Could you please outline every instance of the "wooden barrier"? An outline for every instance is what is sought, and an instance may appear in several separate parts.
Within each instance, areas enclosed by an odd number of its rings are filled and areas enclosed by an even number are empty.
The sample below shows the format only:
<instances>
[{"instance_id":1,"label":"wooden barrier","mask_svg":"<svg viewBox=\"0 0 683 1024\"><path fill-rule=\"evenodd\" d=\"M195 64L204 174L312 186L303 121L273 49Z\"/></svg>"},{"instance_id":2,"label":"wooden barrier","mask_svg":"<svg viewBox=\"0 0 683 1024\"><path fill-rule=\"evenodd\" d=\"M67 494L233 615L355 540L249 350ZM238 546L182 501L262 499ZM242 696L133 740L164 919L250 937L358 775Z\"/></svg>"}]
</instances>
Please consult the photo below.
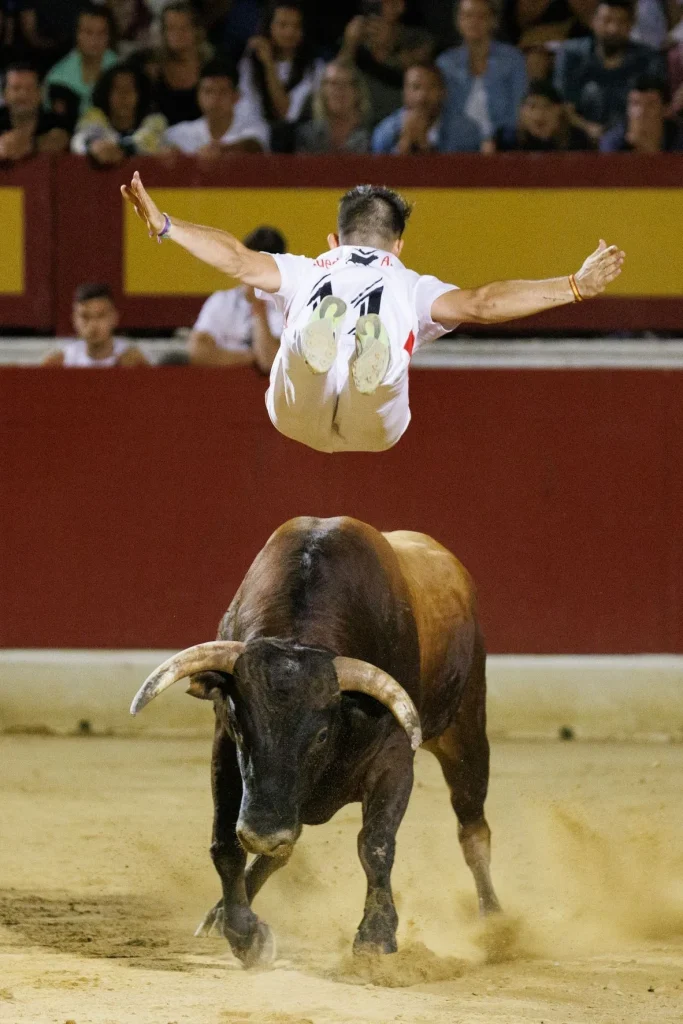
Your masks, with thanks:
<instances>
[{"instance_id":1,"label":"wooden barrier","mask_svg":"<svg viewBox=\"0 0 683 1024\"><path fill-rule=\"evenodd\" d=\"M339 192L359 181L391 184L404 190L418 205L407 235L406 258L410 265L468 286L494 277L563 274L597 243L597 234L608 234L629 250L628 268L606 298L592 303L569 306L502 328L508 331L680 331L683 320L683 281L677 263L679 225L683 217L682 160L678 155L504 154L489 158L473 155L428 158L243 156L212 165L179 156L171 163L149 158L97 171L84 158L69 156L39 158L0 173L0 194L16 204L8 190L20 188L23 196L23 239L11 231L0 251L5 266L12 264L11 254L26 268L21 292L17 293L13 266L4 292L0 273L0 325L71 331L71 298L76 284L96 278L110 282L118 298L124 328L161 331L191 324L205 294L221 280L207 275L178 249L169 247L169 255L149 248L142 226L124 215L118 187L139 166L149 187L160 191L179 215L207 215L213 222L244 234L258 221L270 221L286 229L292 249L315 253L326 247L325 236L334 224L335 202Z\"/></svg>"},{"instance_id":2,"label":"wooden barrier","mask_svg":"<svg viewBox=\"0 0 683 1024\"><path fill-rule=\"evenodd\" d=\"M170 368L98 372L0 369L0 647L177 648L211 637L244 572L273 529L294 515L354 515L384 529L413 528L435 536L461 557L479 583L482 612L491 651L514 653L683 653L683 375L682 371L592 370L413 370L411 376L413 423L398 447L379 455L319 455L280 436L269 423L263 404L265 381L250 370L218 371Z\"/></svg>"}]
</instances>

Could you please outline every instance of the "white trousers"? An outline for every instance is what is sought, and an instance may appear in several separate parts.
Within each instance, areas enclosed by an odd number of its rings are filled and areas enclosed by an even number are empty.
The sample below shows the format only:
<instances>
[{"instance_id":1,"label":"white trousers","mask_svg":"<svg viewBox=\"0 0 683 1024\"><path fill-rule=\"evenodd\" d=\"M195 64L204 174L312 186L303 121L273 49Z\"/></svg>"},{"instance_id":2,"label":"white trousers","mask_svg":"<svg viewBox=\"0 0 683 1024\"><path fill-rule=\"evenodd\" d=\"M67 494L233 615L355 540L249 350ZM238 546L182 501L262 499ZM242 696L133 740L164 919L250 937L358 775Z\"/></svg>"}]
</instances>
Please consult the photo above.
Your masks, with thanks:
<instances>
[{"instance_id":1,"label":"white trousers","mask_svg":"<svg viewBox=\"0 0 683 1024\"><path fill-rule=\"evenodd\" d=\"M386 377L373 394L363 394L357 391L350 369L350 362L355 353L354 329L356 313L349 332L347 321L338 345L337 359L326 374L314 374L306 363L301 352L299 329L287 326L282 335L280 347L272 368L266 404L271 421L282 434L318 451L329 453L347 451L377 452L386 450L395 445L407 428L410 421L408 382L409 353L395 339L401 336L382 311L382 318L391 340L391 358Z\"/></svg>"}]
</instances>

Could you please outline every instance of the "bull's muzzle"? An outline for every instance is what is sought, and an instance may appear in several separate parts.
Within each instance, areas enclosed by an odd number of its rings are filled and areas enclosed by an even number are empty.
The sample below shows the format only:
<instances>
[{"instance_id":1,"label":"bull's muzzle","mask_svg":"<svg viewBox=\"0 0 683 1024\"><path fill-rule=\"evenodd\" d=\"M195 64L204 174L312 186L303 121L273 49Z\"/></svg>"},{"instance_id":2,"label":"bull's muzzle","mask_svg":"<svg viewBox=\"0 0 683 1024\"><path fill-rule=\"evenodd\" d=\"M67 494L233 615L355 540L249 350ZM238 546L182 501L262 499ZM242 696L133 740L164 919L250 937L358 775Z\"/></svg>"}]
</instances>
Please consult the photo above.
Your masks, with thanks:
<instances>
[{"instance_id":1,"label":"bull's muzzle","mask_svg":"<svg viewBox=\"0 0 683 1024\"><path fill-rule=\"evenodd\" d=\"M300 833L292 830L280 830L270 833L256 833L245 825L239 824L236 830L237 836L242 847L249 853L282 858L289 857Z\"/></svg>"}]
</instances>

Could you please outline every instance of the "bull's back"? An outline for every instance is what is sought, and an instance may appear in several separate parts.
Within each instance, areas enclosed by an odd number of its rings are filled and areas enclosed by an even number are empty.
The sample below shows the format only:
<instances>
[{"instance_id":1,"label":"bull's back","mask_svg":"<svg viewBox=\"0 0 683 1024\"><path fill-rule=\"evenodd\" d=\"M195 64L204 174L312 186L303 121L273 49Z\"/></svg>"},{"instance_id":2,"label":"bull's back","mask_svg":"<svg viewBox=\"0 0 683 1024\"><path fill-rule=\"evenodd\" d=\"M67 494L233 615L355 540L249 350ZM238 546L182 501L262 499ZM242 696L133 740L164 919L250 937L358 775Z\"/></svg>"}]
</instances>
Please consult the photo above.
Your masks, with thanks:
<instances>
[{"instance_id":1,"label":"bull's back","mask_svg":"<svg viewBox=\"0 0 683 1024\"><path fill-rule=\"evenodd\" d=\"M411 531L396 531L384 534L396 557L409 592L419 637L422 680L427 686L448 670L454 658L465 660L476 630L477 598L473 580L465 568L451 552L427 535Z\"/></svg>"},{"instance_id":2,"label":"bull's back","mask_svg":"<svg viewBox=\"0 0 683 1024\"><path fill-rule=\"evenodd\" d=\"M366 660L395 676L415 699L419 699L420 661L418 634L411 595L395 552L384 535L369 525L349 517L323 518L297 517L278 528L254 560L220 628L221 637L246 641L257 637L274 636L311 646L327 648L340 655Z\"/></svg>"}]
</instances>

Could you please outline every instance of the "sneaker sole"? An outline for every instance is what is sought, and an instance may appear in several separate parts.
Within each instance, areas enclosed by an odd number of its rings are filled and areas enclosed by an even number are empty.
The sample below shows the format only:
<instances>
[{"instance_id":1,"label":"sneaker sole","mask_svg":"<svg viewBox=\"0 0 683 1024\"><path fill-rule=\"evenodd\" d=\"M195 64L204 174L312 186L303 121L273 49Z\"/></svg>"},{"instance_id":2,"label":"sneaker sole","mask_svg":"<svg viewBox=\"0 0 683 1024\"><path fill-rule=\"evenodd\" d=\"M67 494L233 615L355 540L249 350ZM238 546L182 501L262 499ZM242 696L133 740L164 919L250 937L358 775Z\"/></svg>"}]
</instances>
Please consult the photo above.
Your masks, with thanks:
<instances>
[{"instance_id":1,"label":"sneaker sole","mask_svg":"<svg viewBox=\"0 0 683 1024\"><path fill-rule=\"evenodd\" d=\"M378 315L368 314L359 319L356 328L356 339L358 353L352 362L351 371L357 390L365 395L374 393L383 380L388 370L390 359L390 343L385 329Z\"/></svg>"},{"instance_id":2,"label":"sneaker sole","mask_svg":"<svg viewBox=\"0 0 683 1024\"><path fill-rule=\"evenodd\" d=\"M339 328L346 313L346 305L343 300L328 295L315 310L310 321L303 329L301 340L303 358L313 373L320 374L328 372L336 359Z\"/></svg>"}]
</instances>

